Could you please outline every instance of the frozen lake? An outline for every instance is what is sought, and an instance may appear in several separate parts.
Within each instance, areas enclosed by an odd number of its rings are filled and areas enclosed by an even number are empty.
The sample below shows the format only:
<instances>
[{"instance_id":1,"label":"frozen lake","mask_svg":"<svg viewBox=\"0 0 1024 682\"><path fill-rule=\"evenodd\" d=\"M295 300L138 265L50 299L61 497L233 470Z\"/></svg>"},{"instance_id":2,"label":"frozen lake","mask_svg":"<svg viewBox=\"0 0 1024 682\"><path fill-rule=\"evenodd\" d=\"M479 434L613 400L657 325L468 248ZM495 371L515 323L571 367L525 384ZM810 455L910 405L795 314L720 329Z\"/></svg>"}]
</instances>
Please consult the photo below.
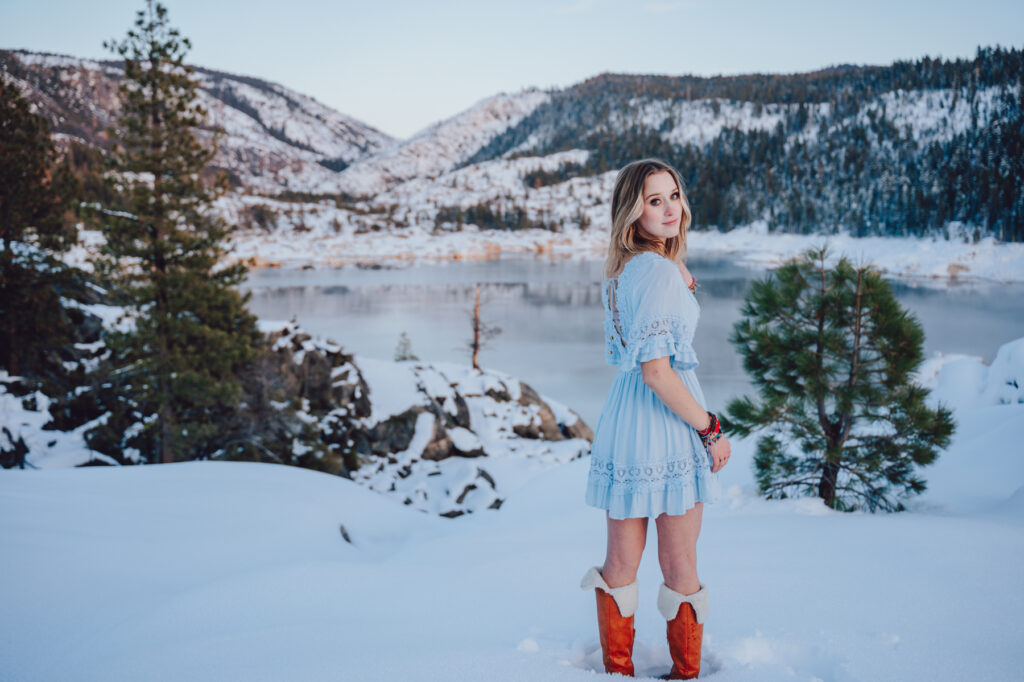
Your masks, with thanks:
<instances>
[{"instance_id":1,"label":"frozen lake","mask_svg":"<svg viewBox=\"0 0 1024 682\"><path fill-rule=\"evenodd\" d=\"M264 269L252 272L243 289L252 292L250 309L264 320L297 320L308 332L340 342L349 352L391 360L402 331L409 335L414 353L423 360L469 362L470 321L476 282L482 284L482 320L503 329L481 353L481 365L515 375L542 393L569 405L593 428L616 369L604 363L600 283L603 263L595 261L556 261L508 258L490 261L426 263L399 269L322 268L309 270ZM1024 335L1024 284L966 282L953 284L891 280L899 301L917 316L926 332L925 351L977 355L989 364L999 346ZM751 391L739 355L728 341L749 282L764 275L764 270L745 267L727 259L690 256L689 267L702 285L697 294L703 310L694 345L701 363L697 373L712 410L722 410L730 397Z\"/></svg>"}]
</instances>

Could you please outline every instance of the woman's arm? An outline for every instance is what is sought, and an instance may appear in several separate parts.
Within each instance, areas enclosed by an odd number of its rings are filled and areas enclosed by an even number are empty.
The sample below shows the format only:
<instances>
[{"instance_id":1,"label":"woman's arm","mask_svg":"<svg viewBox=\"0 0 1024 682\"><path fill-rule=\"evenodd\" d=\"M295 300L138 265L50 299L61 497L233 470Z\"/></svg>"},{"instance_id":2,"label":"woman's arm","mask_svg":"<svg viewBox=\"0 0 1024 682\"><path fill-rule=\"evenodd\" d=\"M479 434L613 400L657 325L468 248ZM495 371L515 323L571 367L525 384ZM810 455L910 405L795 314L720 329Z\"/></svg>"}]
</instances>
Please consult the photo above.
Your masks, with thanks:
<instances>
[{"instance_id":1,"label":"woman's arm","mask_svg":"<svg viewBox=\"0 0 1024 682\"><path fill-rule=\"evenodd\" d=\"M698 431L705 430L710 424L710 415L696 400L677 373L671 368L670 359L667 355L641 363L642 376L644 381L667 407ZM713 459L712 472L716 472L724 466L731 454L731 447L724 433L708 450Z\"/></svg>"},{"instance_id":2,"label":"woman's arm","mask_svg":"<svg viewBox=\"0 0 1024 682\"><path fill-rule=\"evenodd\" d=\"M681 378L671 367L669 356L665 356L641 363L642 374L643 380L672 411L698 431L706 429L710 423L710 415L696 400L687 388Z\"/></svg>"}]
</instances>

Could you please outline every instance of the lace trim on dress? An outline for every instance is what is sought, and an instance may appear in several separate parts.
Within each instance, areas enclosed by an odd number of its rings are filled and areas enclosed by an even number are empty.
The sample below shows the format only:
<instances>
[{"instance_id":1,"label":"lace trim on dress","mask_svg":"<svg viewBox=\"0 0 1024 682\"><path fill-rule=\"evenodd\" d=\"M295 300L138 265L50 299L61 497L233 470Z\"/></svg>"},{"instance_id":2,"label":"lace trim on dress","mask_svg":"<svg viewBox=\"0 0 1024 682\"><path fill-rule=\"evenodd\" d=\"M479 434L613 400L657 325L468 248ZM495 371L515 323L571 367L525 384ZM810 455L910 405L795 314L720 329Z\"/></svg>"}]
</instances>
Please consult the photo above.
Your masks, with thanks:
<instances>
[{"instance_id":1,"label":"lace trim on dress","mask_svg":"<svg viewBox=\"0 0 1024 682\"><path fill-rule=\"evenodd\" d=\"M631 329L621 365L624 369L631 370L637 368L643 362L660 357L673 356L675 360L672 366L684 369L694 369L700 364L692 347L693 332L684 317L678 316L665 316L640 322Z\"/></svg>"},{"instance_id":2,"label":"lace trim on dress","mask_svg":"<svg viewBox=\"0 0 1024 682\"><path fill-rule=\"evenodd\" d=\"M659 490L678 482L692 484L697 465L695 457L699 455L695 454L669 459L648 464L634 464L616 467L613 461L602 459L592 456L590 468L591 481L604 480L613 492L631 492L639 490Z\"/></svg>"}]
</instances>

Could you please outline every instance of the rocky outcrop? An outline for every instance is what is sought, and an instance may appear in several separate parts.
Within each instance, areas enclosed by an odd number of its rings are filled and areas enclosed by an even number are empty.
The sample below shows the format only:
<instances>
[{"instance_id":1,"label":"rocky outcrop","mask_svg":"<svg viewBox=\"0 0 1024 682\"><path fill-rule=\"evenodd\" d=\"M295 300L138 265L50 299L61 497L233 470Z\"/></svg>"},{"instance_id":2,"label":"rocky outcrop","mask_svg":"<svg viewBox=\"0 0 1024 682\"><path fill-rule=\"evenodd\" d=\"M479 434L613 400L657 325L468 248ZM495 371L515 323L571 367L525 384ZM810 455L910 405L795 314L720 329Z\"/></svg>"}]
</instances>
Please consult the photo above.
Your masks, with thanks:
<instances>
[{"instance_id":1,"label":"rocky outcrop","mask_svg":"<svg viewBox=\"0 0 1024 682\"><path fill-rule=\"evenodd\" d=\"M330 451L340 454L346 468L338 473L421 510L451 517L486 508L498 508L506 496L534 473L588 453L593 434L577 414L509 375L449 363L391 362L344 354L335 344L312 339L292 323L269 334L274 352L282 357L281 373L293 376L289 384L299 386L290 406L302 422L313 425Z\"/></svg>"},{"instance_id":2,"label":"rocky outcrop","mask_svg":"<svg viewBox=\"0 0 1024 682\"><path fill-rule=\"evenodd\" d=\"M268 340L264 350L242 376L243 398L234 415L223 425L217 441L235 445L213 453L213 458L267 461L309 468L344 476L417 509L449 517L500 506L505 498L534 474L588 453L592 434L577 414L507 374L450 363L391 362L347 354L339 344L311 337L294 323L260 324ZM119 309L104 304L67 300L69 314L76 322L76 340L64 359L64 369L78 384L64 386L55 400L6 376L0 384L0 398L8 410L21 413L0 435L0 465L42 467L145 463L145 455L125 446L123 434L139 428L129 411L118 410L117 386L103 378L111 376L102 330L118 316Z\"/></svg>"}]
</instances>

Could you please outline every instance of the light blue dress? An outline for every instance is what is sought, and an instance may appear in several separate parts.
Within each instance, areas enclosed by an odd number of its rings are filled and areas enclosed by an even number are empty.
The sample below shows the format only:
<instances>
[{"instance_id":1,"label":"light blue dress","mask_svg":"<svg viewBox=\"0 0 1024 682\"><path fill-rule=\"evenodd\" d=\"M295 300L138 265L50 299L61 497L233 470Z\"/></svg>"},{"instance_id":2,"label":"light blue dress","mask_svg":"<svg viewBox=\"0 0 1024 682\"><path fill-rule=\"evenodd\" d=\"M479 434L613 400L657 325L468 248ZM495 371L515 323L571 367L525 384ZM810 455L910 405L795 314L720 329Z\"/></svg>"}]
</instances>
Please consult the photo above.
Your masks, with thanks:
<instances>
[{"instance_id":1,"label":"light blue dress","mask_svg":"<svg viewBox=\"0 0 1024 682\"><path fill-rule=\"evenodd\" d=\"M683 276L675 262L651 251L633 255L617 278L604 279L602 287L605 321L606 362L620 367L606 398L595 431L585 498L586 504L608 510L611 518L655 517L663 513L679 516L699 502L712 502L721 495L717 474L710 472L711 459L694 428L669 409L642 380L641 362L671 355L670 363L699 404L708 409L694 370L699 364L692 343L700 313L700 304L684 283Z\"/></svg>"}]
</instances>

